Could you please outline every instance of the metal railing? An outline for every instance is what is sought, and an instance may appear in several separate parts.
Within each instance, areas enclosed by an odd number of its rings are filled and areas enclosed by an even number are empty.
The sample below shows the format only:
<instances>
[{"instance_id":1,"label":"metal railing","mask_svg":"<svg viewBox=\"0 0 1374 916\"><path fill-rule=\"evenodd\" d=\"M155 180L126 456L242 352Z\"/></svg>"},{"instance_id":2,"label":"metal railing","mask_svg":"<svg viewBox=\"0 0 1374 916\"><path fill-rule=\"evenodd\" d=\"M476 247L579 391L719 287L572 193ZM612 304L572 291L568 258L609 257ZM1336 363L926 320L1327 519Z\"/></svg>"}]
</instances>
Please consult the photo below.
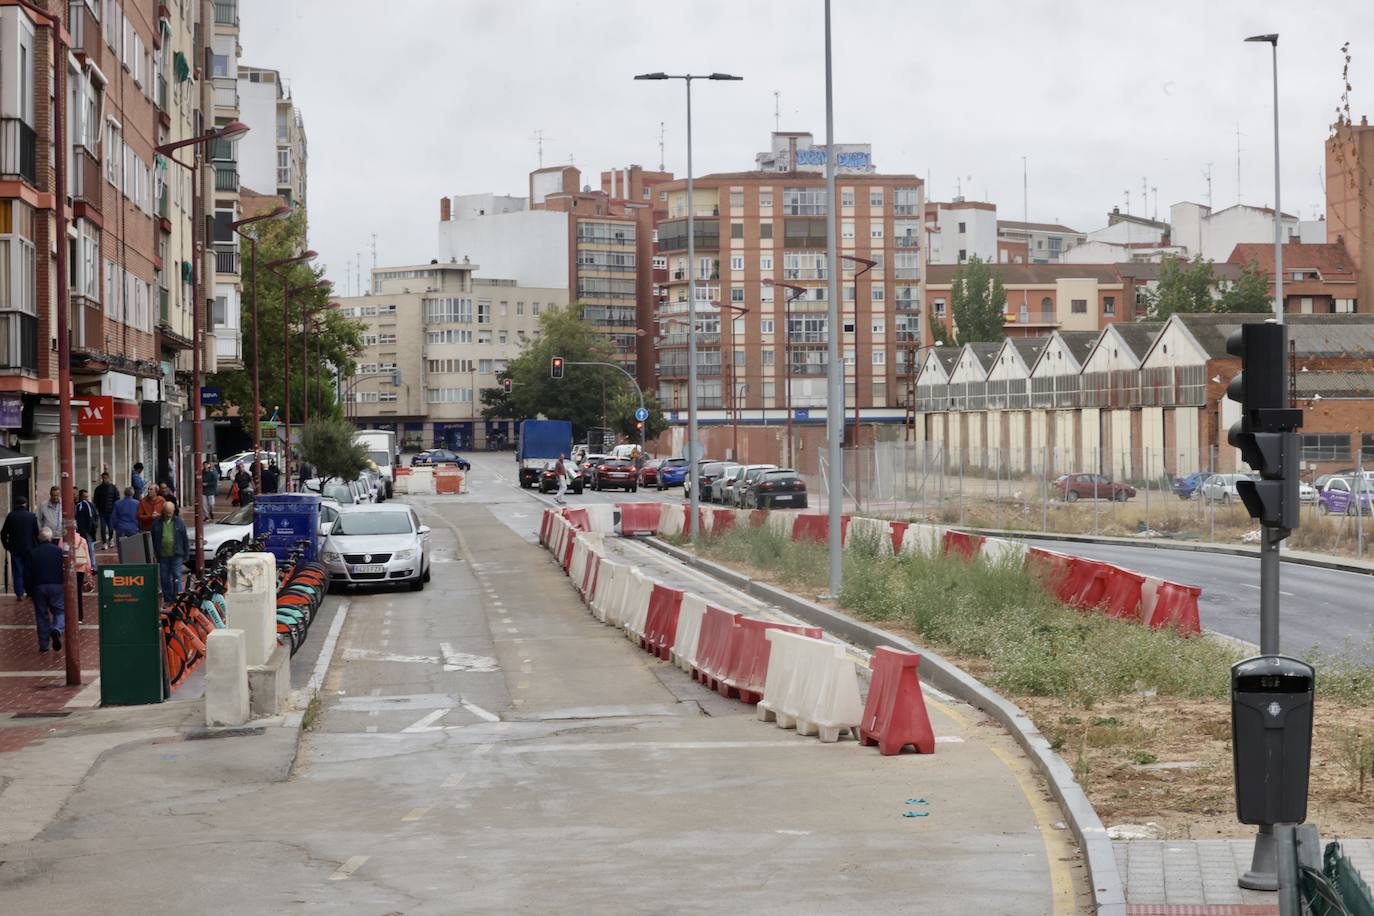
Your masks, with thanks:
<instances>
[{"instance_id":1,"label":"metal railing","mask_svg":"<svg viewBox=\"0 0 1374 916\"><path fill-rule=\"evenodd\" d=\"M159 287L159 315L160 323L165 325L170 323L170 315L169 292L165 287Z\"/></svg>"},{"instance_id":2,"label":"metal railing","mask_svg":"<svg viewBox=\"0 0 1374 916\"><path fill-rule=\"evenodd\" d=\"M214 20L216 25L239 26L238 0L214 0Z\"/></svg>"},{"instance_id":3,"label":"metal railing","mask_svg":"<svg viewBox=\"0 0 1374 916\"><path fill-rule=\"evenodd\" d=\"M230 192L239 190L239 176L235 167L221 164L215 167L215 191Z\"/></svg>"},{"instance_id":4,"label":"metal railing","mask_svg":"<svg viewBox=\"0 0 1374 916\"><path fill-rule=\"evenodd\" d=\"M891 241L893 242L894 247L908 249L914 249L919 248L919 237L915 235L898 235L892 237Z\"/></svg>"},{"instance_id":5,"label":"metal railing","mask_svg":"<svg viewBox=\"0 0 1374 916\"><path fill-rule=\"evenodd\" d=\"M19 179L36 186L37 154L37 138L35 130L18 118L0 118L0 178Z\"/></svg>"},{"instance_id":6,"label":"metal railing","mask_svg":"<svg viewBox=\"0 0 1374 916\"><path fill-rule=\"evenodd\" d=\"M70 303L69 334L70 345L74 348L97 352L105 352L104 323L104 315L99 303L79 294L72 294Z\"/></svg>"},{"instance_id":7,"label":"metal railing","mask_svg":"<svg viewBox=\"0 0 1374 916\"><path fill-rule=\"evenodd\" d=\"M216 272L220 274L237 275L240 271L240 252L235 249L225 249L216 247L215 251L216 263Z\"/></svg>"},{"instance_id":8,"label":"metal railing","mask_svg":"<svg viewBox=\"0 0 1374 916\"><path fill-rule=\"evenodd\" d=\"M213 103L215 107L234 110L238 110L240 106L237 85L237 81L227 77L215 77L213 91Z\"/></svg>"}]
</instances>

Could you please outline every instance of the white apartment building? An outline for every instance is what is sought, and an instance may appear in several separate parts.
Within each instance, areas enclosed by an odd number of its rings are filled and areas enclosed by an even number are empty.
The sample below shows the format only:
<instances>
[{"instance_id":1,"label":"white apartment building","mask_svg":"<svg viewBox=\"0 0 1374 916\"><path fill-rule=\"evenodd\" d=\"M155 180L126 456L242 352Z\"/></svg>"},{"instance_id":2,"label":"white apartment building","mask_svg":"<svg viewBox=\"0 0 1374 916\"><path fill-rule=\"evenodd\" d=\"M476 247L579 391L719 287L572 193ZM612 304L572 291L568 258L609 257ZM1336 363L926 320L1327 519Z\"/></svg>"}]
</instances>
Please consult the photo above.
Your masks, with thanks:
<instances>
[{"instance_id":1,"label":"white apartment building","mask_svg":"<svg viewBox=\"0 0 1374 916\"><path fill-rule=\"evenodd\" d=\"M276 195L289 205L305 206L307 198L307 142L301 111L296 108L279 70L243 66L238 69L237 82L242 121L250 126L251 131L239 144L239 178L242 185L258 193Z\"/></svg>"},{"instance_id":2,"label":"white apartment building","mask_svg":"<svg viewBox=\"0 0 1374 916\"><path fill-rule=\"evenodd\" d=\"M566 302L569 279L569 213L558 211L528 209L526 198L487 194L478 194L444 198L443 208L438 230L438 252L440 261L469 259L472 263L482 265L481 271L485 276L511 280L523 286L561 289Z\"/></svg>"},{"instance_id":3,"label":"white apartment building","mask_svg":"<svg viewBox=\"0 0 1374 916\"><path fill-rule=\"evenodd\" d=\"M957 264L965 262L976 256L985 262L994 263L998 261L998 224L996 204L957 199L951 202L934 202L926 204L926 219L929 241L927 260L929 264Z\"/></svg>"},{"instance_id":4,"label":"white apartment building","mask_svg":"<svg viewBox=\"0 0 1374 916\"><path fill-rule=\"evenodd\" d=\"M497 376L537 333L540 316L549 309L568 305L567 288L531 287L511 280L478 278L483 268L473 259L373 269L369 295L336 299L335 307L365 325L363 350L356 375L342 380L341 396L348 416L360 427L392 429L405 449L440 447L467 450L514 440L513 422L507 419L483 420L480 391L497 386Z\"/></svg>"},{"instance_id":5,"label":"white apartment building","mask_svg":"<svg viewBox=\"0 0 1374 916\"><path fill-rule=\"evenodd\" d=\"M243 363L241 310L242 298L242 272L238 238L228 225L241 217L238 144L216 141L208 146L207 156L214 171L212 193L206 199L206 212L213 215L212 247L215 273L207 275L206 290L212 290L211 331L214 339L216 363L220 368L242 367ZM211 38L211 102L214 124L219 126L242 118L238 88L239 28L238 0L213 0L213 30Z\"/></svg>"},{"instance_id":6,"label":"white apartment building","mask_svg":"<svg viewBox=\"0 0 1374 916\"><path fill-rule=\"evenodd\" d=\"M1186 201L1174 204L1170 209L1172 241L1186 250L1190 257L1201 257L1218 262L1227 261L1238 244L1274 242L1274 209L1240 204L1216 211L1205 205ZM1327 241L1325 220L1305 221L1286 213L1280 218L1285 240L1315 243Z\"/></svg>"}]
</instances>

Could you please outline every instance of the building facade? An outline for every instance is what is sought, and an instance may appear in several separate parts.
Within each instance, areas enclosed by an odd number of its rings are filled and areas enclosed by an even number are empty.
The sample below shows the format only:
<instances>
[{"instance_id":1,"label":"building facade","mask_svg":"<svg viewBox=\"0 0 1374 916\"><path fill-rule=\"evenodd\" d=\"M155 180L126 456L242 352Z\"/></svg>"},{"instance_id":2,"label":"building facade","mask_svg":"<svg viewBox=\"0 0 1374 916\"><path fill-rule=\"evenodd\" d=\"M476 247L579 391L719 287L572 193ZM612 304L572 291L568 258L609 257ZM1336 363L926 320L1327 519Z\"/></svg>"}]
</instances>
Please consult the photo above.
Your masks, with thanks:
<instances>
[{"instance_id":1,"label":"building facade","mask_svg":"<svg viewBox=\"0 0 1374 916\"><path fill-rule=\"evenodd\" d=\"M307 171L308 149L302 114L295 105L279 70L244 66L238 68L237 85L240 104L240 119L252 129L239 144L238 173L241 186L261 194L272 194L287 206L307 206Z\"/></svg>"},{"instance_id":2,"label":"building facade","mask_svg":"<svg viewBox=\"0 0 1374 916\"><path fill-rule=\"evenodd\" d=\"M1060 224L999 220L997 225L998 239L998 260L1003 263L1061 263L1067 250L1086 241L1086 234Z\"/></svg>"},{"instance_id":3,"label":"building facade","mask_svg":"<svg viewBox=\"0 0 1374 916\"><path fill-rule=\"evenodd\" d=\"M1339 243L1304 244L1299 242L1288 242L1282 248L1285 311L1297 314L1346 314L1358 311L1358 295L1359 273L1346 247ZM1252 264L1268 278L1270 295L1274 293L1274 244L1252 244L1237 244L1228 261L1239 269Z\"/></svg>"},{"instance_id":4,"label":"building facade","mask_svg":"<svg viewBox=\"0 0 1374 916\"><path fill-rule=\"evenodd\" d=\"M1369 124L1366 116L1357 124L1345 119L1334 125L1325 145L1326 203L1327 240L1344 246L1360 276L1357 297L1367 311L1374 311L1374 127Z\"/></svg>"},{"instance_id":5,"label":"building facade","mask_svg":"<svg viewBox=\"0 0 1374 916\"><path fill-rule=\"evenodd\" d=\"M957 199L951 202L928 202L925 207L927 227L928 253L927 261L930 265L963 263L975 256L990 264L999 261L997 208L995 204Z\"/></svg>"},{"instance_id":6,"label":"building facade","mask_svg":"<svg viewBox=\"0 0 1374 916\"><path fill-rule=\"evenodd\" d=\"M992 271L1002 280L1006 293L1005 332L1010 336L1040 336L1055 330L1096 331L1110 323L1133 320L1137 314L1135 289L1131 277L1123 274L1115 264L1032 264L993 265ZM954 279L959 267L937 265L930 267L927 287L932 319L952 330L955 326L951 307Z\"/></svg>"},{"instance_id":7,"label":"building facade","mask_svg":"<svg viewBox=\"0 0 1374 916\"><path fill-rule=\"evenodd\" d=\"M566 287L527 287L510 280L483 278L481 265L474 261L434 262L429 264L381 268L372 271L369 296L337 298L333 306L364 325L364 345L354 377L341 380L341 393L347 414L358 427L391 429L406 449L441 447L468 450L513 441L515 429L508 419L482 420L481 389L497 387L497 376L537 333L541 313L568 304Z\"/></svg>"},{"instance_id":8,"label":"building facade","mask_svg":"<svg viewBox=\"0 0 1374 916\"><path fill-rule=\"evenodd\" d=\"M206 153L211 165L210 184L206 213L212 220L213 286L208 287L212 304L209 325L214 338L216 366L238 369L243 366L242 328L242 263L238 236L228 226L241 217L239 155L238 144L217 141L209 146ZM242 118L242 107L238 89L240 45L238 0L213 0L212 6L211 71L206 87L209 97L205 111L211 112L204 122L217 127ZM268 125L254 125L257 131L267 130Z\"/></svg>"}]
</instances>

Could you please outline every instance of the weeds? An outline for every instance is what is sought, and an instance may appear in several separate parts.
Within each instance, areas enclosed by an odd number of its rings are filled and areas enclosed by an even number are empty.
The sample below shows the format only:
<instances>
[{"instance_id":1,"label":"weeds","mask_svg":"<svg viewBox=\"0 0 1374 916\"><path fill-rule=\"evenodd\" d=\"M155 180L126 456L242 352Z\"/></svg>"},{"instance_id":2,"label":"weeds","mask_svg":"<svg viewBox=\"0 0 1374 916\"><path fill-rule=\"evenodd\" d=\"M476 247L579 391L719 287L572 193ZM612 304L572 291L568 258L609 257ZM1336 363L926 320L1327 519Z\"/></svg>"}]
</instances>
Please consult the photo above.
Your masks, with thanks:
<instances>
[{"instance_id":1,"label":"weeds","mask_svg":"<svg viewBox=\"0 0 1374 916\"><path fill-rule=\"evenodd\" d=\"M1337 761L1352 779L1358 794L1363 795L1368 779L1374 776L1374 736L1368 736L1356 728L1347 726L1337 726L1334 730L1337 752Z\"/></svg>"}]
</instances>

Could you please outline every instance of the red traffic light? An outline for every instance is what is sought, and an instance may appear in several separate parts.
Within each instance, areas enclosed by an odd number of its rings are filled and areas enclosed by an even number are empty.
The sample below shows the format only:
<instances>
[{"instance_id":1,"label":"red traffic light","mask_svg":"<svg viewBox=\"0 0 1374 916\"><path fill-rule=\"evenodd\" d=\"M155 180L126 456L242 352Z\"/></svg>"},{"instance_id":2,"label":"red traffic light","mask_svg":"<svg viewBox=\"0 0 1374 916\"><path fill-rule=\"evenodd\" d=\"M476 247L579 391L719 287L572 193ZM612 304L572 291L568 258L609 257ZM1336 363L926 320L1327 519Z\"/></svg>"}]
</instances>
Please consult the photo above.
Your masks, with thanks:
<instances>
[{"instance_id":1,"label":"red traffic light","mask_svg":"<svg viewBox=\"0 0 1374 916\"><path fill-rule=\"evenodd\" d=\"M564 376L565 363L563 358L559 356L552 356L550 363L550 374L552 379L562 379Z\"/></svg>"},{"instance_id":2,"label":"red traffic light","mask_svg":"<svg viewBox=\"0 0 1374 916\"><path fill-rule=\"evenodd\" d=\"M512 379L508 378L502 379L502 385L504 393L508 394L512 393L513 385Z\"/></svg>"}]
</instances>

